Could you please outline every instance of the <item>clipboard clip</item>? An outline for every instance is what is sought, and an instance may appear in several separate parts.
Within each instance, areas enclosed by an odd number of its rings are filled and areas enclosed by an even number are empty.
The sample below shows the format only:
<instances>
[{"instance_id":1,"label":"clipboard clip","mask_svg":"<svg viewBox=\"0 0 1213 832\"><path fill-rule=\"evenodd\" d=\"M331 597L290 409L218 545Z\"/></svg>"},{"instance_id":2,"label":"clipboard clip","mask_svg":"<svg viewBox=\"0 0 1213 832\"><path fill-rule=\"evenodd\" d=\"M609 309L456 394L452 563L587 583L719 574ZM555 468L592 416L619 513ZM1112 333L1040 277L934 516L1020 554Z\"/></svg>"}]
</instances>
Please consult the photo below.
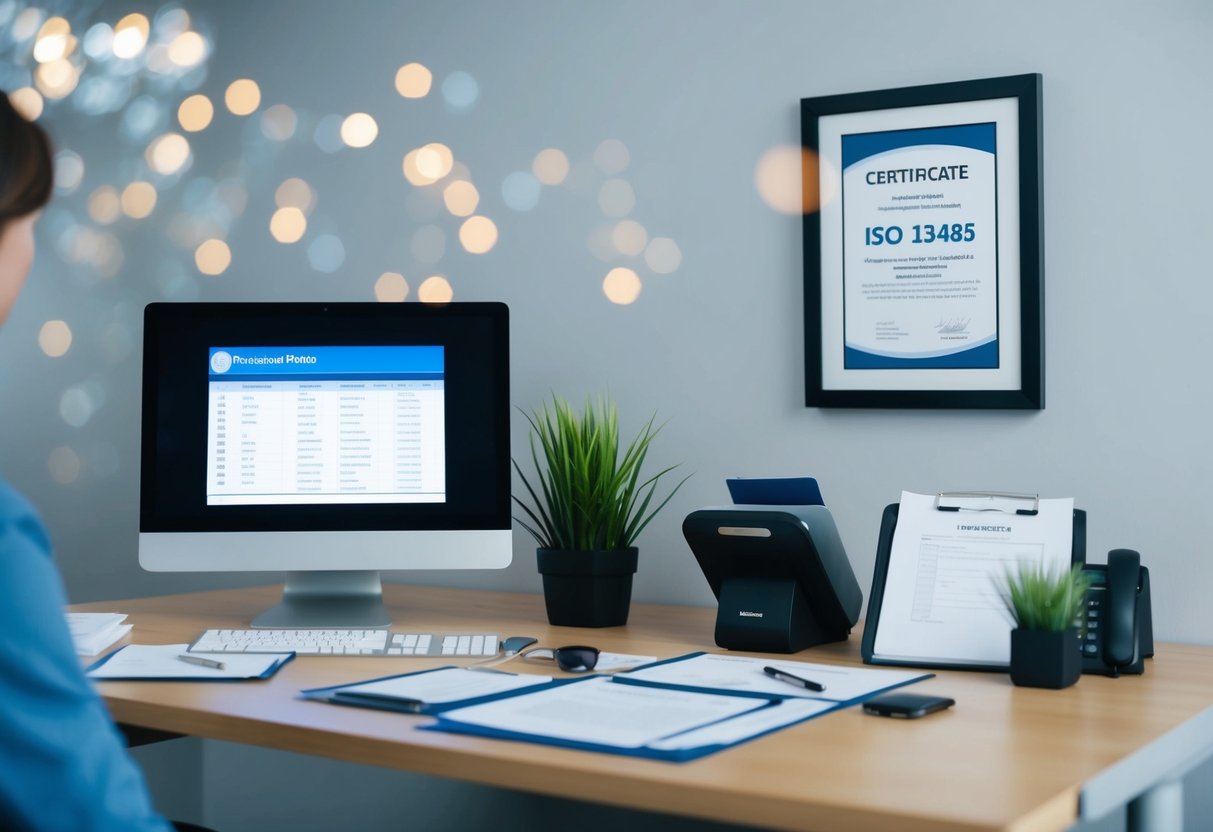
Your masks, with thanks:
<instances>
[{"instance_id":1,"label":"clipboard clip","mask_svg":"<svg viewBox=\"0 0 1213 832\"><path fill-rule=\"evenodd\" d=\"M949 491L936 494L936 509L940 511L998 511L1024 516L1036 516L1039 512L1040 499L1039 494L1026 494L1006 492L976 491ZM1031 507L1016 508L1012 506L998 505L997 501L1013 502L1031 502Z\"/></svg>"}]
</instances>

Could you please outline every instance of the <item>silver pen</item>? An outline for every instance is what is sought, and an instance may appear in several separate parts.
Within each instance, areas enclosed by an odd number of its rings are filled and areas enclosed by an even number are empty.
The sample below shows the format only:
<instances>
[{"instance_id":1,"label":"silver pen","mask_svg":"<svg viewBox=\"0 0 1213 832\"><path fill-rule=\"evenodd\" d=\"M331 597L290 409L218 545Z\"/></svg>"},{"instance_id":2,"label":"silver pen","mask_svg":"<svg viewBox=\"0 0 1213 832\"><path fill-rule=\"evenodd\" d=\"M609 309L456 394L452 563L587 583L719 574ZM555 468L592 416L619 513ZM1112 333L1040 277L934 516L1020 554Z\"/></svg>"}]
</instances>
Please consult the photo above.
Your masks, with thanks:
<instances>
[{"instance_id":1,"label":"silver pen","mask_svg":"<svg viewBox=\"0 0 1213 832\"><path fill-rule=\"evenodd\" d=\"M221 661L190 654L181 654L176 657L182 661L192 664L221 670L225 669L225 664Z\"/></svg>"}]
</instances>

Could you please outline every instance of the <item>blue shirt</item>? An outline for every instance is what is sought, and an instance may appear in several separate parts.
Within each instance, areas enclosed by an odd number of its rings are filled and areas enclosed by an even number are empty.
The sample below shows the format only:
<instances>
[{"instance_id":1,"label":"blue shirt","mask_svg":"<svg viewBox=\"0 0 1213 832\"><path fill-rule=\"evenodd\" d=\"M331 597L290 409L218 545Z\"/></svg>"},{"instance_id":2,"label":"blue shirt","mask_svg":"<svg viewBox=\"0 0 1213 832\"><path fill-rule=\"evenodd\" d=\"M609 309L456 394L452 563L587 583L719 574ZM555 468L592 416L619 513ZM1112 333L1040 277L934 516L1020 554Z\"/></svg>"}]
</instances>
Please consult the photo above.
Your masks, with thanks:
<instances>
[{"instance_id":1,"label":"blue shirt","mask_svg":"<svg viewBox=\"0 0 1213 832\"><path fill-rule=\"evenodd\" d=\"M29 503L0 479L0 830L61 830L75 832L167 832L171 827L153 808L142 773L130 756L100 697L83 674L66 624L64 591L52 558L48 534Z\"/></svg>"}]
</instances>

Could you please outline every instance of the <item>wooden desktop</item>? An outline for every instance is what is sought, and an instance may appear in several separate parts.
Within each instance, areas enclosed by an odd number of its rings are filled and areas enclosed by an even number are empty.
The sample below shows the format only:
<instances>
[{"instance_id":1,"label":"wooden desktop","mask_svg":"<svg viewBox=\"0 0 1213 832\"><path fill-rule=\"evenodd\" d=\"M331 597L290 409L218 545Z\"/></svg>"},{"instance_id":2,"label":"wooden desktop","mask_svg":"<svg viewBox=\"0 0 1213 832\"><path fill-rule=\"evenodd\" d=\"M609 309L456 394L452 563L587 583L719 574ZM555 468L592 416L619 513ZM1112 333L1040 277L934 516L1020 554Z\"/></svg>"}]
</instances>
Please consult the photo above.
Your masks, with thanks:
<instances>
[{"instance_id":1,"label":"wooden desktop","mask_svg":"<svg viewBox=\"0 0 1213 832\"><path fill-rule=\"evenodd\" d=\"M302 656L267 681L241 683L104 682L98 685L115 719L125 726L244 743L605 804L780 829L922 832L948 830L1060 830L1128 804L1139 818L1158 818L1174 812L1179 777L1213 753L1213 648L1161 643L1144 676L1115 679L1084 675L1076 686L1062 691L1016 688L1002 673L944 672L910 689L953 697L956 707L914 722L867 716L857 707L827 715L694 762L672 764L518 743L412 730L430 719L302 701L297 691L451 663L438 659ZM492 633L535 636L544 647L584 642L608 651L669 657L693 651L719 651L713 642L714 609L634 603L628 626L598 630L548 626L539 595L392 585L383 588L395 631ZM190 642L205 628L244 628L254 614L276 603L281 587L259 587L76 605L74 611L126 611L137 643ZM859 632L846 642L810 649L793 657L801 661L858 664ZM514 660L507 669L548 671Z\"/></svg>"}]
</instances>

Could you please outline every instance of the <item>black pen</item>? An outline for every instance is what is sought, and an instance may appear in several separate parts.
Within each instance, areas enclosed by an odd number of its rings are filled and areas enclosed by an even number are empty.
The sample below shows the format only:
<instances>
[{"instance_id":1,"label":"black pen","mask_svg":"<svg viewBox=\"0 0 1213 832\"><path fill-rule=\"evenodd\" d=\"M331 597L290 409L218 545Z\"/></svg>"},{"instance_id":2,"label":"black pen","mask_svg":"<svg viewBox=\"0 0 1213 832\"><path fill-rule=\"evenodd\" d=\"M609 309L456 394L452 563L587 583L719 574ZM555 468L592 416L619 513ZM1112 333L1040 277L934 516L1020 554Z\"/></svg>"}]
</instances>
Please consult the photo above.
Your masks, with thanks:
<instances>
[{"instance_id":1,"label":"black pen","mask_svg":"<svg viewBox=\"0 0 1213 832\"><path fill-rule=\"evenodd\" d=\"M333 700L350 704L359 704L384 707L409 713L420 713L426 705L424 701L417 699L370 692L348 691L337 691L333 693Z\"/></svg>"},{"instance_id":2,"label":"black pen","mask_svg":"<svg viewBox=\"0 0 1213 832\"><path fill-rule=\"evenodd\" d=\"M821 692L825 691L825 686L819 683L800 677L779 669L766 665L763 669L764 673L778 680L816 692Z\"/></svg>"}]
</instances>

